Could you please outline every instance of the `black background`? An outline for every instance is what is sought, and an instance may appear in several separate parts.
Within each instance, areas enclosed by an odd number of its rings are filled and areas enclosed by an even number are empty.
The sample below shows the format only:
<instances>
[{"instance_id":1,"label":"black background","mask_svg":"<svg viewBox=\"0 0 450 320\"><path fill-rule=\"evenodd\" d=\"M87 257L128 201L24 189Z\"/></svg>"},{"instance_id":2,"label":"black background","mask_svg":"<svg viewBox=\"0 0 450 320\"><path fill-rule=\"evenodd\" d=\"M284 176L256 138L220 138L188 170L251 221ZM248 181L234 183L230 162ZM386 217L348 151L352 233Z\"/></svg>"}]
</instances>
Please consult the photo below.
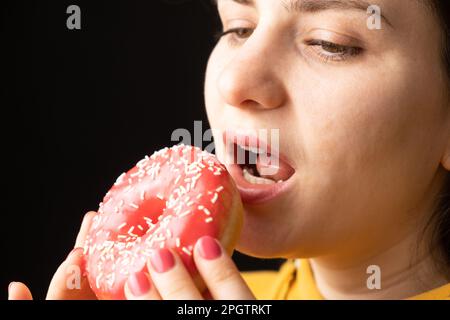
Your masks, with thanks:
<instances>
[{"instance_id":1,"label":"black background","mask_svg":"<svg viewBox=\"0 0 450 320\"><path fill-rule=\"evenodd\" d=\"M0 299L7 298L7 286L10 281L22 281L28 284L36 298L44 298L48 284L55 270L71 249L84 213L98 208L98 203L120 173L128 169L146 155L166 146L172 145L171 134L175 128L185 128L193 132L193 120L203 120L203 130L208 129L203 99L203 81L207 59L215 43L214 35L220 28L215 7L207 1L200 0L104 1L15 1L3 3L2 22L2 38L3 67L1 73L5 77L0 104L2 116L2 202L0 270ZM235 254L234 258L241 270L277 268L281 260L260 260ZM81 30L68 30L66 26L67 6L75 4L81 8Z\"/></svg>"}]
</instances>

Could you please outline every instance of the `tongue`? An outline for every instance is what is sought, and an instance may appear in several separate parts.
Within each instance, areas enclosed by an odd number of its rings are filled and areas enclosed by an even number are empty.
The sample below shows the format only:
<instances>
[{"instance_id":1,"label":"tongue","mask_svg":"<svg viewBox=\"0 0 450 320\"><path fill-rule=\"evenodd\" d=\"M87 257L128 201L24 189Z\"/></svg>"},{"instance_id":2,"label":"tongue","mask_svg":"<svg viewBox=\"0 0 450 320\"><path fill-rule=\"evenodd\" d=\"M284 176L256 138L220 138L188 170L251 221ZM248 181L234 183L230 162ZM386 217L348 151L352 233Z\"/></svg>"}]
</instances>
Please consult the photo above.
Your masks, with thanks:
<instances>
[{"instance_id":1,"label":"tongue","mask_svg":"<svg viewBox=\"0 0 450 320\"><path fill-rule=\"evenodd\" d=\"M256 167L258 172L261 177L271 179L277 182L281 180L281 181L285 181L289 179L293 175L295 171L291 166L283 162L279 159L266 155L259 155L256 163Z\"/></svg>"}]
</instances>

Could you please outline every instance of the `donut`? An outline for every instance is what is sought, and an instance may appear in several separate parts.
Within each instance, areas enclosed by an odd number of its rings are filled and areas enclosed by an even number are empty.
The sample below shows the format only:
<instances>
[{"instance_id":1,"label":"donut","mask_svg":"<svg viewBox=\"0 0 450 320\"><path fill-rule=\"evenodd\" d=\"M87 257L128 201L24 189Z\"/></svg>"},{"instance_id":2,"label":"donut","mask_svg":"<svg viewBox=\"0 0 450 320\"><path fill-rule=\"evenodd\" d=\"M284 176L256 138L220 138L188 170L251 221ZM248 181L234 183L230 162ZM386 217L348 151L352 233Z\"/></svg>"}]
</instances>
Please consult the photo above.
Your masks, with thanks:
<instances>
[{"instance_id":1,"label":"donut","mask_svg":"<svg viewBox=\"0 0 450 320\"><path fill-rule=\"evenodd\" d=\"M129 275L141 271L148 272L146 262L154 249L166 247L176 251L202 293L206 288L198 273L193 260L193 247L198 239L207 235L219 240L230 256L239 237L243 221L243 208L239 193L224 165L220 163L214 155L193 146L177 145L170 148L165 148L141 160L129 171L120 175L114 184L104 197L93 220L84 244L84 272L93 291L99 299L117 300L125 299L124 286Z\"/></svg>"}]
</instances>

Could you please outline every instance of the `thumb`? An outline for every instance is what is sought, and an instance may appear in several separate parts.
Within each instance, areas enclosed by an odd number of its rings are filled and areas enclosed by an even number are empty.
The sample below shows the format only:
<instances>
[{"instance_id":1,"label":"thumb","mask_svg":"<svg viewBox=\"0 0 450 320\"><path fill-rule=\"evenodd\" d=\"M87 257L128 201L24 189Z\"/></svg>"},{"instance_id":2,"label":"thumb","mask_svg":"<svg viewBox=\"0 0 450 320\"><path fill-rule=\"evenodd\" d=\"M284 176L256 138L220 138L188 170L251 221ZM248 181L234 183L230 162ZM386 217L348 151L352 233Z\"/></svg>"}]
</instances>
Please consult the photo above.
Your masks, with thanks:
<instances>
[{"instance_id":1,"label":"thumb","mask_svg":"<svg viewBox=\"0 0 450 320\"><path fill-rule=\"evenodd\" d=\"M65 261L58 268L51 281L46 298L48 300L80 300L78 299L86 300L95 299L95 295L92 291L83 270L83 248L74 248Z\"/></svg>"},{"instance_id":2,"label":"thumb","mask_svg":"<svg viewBox=\"0 0 450 320\"><path fill-rule=\"evenodd\" d=\"M9 284L8 291L8 300L33 300L32 295L28 287L24 284L20 282L12 282Z\"/></svg>"}]
</instances>

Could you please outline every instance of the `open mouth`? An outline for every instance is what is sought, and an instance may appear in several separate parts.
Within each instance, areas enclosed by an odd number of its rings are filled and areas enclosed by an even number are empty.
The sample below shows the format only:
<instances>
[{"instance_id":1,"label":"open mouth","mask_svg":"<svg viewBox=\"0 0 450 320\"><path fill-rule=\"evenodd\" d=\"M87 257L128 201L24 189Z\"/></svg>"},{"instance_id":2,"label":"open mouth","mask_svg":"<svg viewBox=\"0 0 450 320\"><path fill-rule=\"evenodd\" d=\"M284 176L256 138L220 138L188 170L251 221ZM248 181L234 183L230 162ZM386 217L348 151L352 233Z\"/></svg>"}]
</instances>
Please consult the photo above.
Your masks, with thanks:
<instances>
[{"instance_id":1,"label":"open mouth","mask_svg":"<svg viewBox=\"0 0 450 320\"><path fill-rule=\"evenodd\" d=\"M241 169L245 180L252 184L271 184L280 183L289 179L295 171L291 166L286 163L280 163L279 157L268 152L263 148L241 145L234 143L233 144L234 163L238 165Z\"/></svg>"},{"instance_id":2,"label":"open mouth","mask_svg":"<svg viewBox=\"0 0 450 320\"><path fill-rule=\"evenodd\" d=\"M295 169L291 166L283 155L281 155L277 149L271 147L270 145L254 136L246 135L238 135L234 133L227 132L227 135L224 134L224 141L226 148L229 169L232 176L235 181L244 202L249 203L262 202L273 198L283 193L287 188L292 177L295 173Z\"/></svg>"}]
</instances>

